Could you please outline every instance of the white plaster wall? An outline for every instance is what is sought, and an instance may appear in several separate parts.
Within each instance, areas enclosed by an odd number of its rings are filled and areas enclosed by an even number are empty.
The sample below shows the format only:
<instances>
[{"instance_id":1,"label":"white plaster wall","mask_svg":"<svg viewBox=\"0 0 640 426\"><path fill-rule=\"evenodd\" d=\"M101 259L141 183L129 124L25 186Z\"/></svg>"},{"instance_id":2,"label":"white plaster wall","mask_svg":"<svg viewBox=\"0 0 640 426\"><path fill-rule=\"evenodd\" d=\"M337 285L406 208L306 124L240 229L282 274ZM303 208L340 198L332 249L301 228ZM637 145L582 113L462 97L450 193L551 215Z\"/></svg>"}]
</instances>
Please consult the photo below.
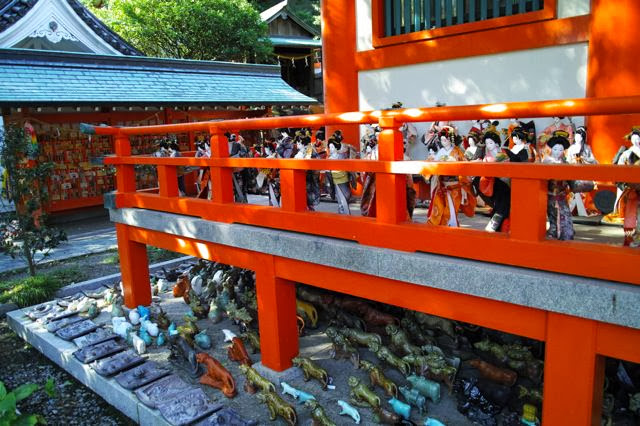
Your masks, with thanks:
<instances>
[{"instance_id":1,"label":"white plaster wall","mask_svg":"<svg viewBox=\"0 0 640 426\"><path fill-rule=\"evenodd\" d=\"M371 0L356 0L356 41L357 51L373 50L372 41L372 25L371 4Z\"/></svg>"},{"instance_id":2,"label":"white plaster wall","mask_svg":"<svg viewBox=\"0 0 640 426\"><path fill-rule=\"evenodd\" d=\"M371 4L371 0L356 0L356 41L357 51L373 50L372 41L372 27ZM558 0L557 5L557 12L558 18L565 18L582 15L590 13L590 0Z\"/></svg>"},{"instance_id":3,"label":"white plaster wall","mask_svg":"<svg viewBox=\"0 0 640 426\"><path fill-rule=\"evenodd\" d=\"M590 13L590 0L558 0L557 7L557 14L558 18L566 18L576 16L584 15Z\"/></svg>"},{"instance_id":4,"label":"white plaster wall","mask_svg":"<svg viewBox=\"0 0 640 426\"><path fill-rule=\"evenodd\" d=\"M451 105L465 105L504 102L527 101L586 97L587 42L569 45L468 58L359 72L359 106L361 110L389 108L393 102L401 101L406 108L433 106L439 101ZM419 142L407 151L413 159L422 159L426 157L423 145ZM535 119L538 132L553 121L549 118ZM415 123L421 138L431 123ZM457 123L462 134L466 134L471 126L470 122ZM508 127L508 120L502 120L501 125ZM575 120L578 125L584 121L580 118ZM524 116L519 118L528 121Z\"/></svg>"}]
</instances>

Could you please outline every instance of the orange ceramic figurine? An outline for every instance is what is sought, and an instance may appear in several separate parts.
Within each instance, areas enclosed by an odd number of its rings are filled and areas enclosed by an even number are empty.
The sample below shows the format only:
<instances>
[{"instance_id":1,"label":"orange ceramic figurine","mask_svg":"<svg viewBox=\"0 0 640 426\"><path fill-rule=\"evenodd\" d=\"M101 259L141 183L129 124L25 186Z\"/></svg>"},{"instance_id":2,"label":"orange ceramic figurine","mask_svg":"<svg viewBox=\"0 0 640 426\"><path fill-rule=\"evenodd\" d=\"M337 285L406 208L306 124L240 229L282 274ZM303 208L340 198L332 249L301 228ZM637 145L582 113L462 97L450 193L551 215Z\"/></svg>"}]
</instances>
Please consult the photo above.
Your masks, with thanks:
<instances>
[{"instance_id":1,"label":"orange ceramic figurine","mask_svg":"<svg viewBox=\"0 0 640 426\"><path fill-rule=\"evenodd\" d=\"M247 351L241 339L237 337L232 337L232 344L227 350L229 359L236 362L247 365L247 366L251 366L251 361Z\"/></svg>"},{"instance_id":2,"label":"orange ceramic figurine","mask_svg":"<svg viewBox=\"0 0 640 426\"><path fill-rule=\"evenodd\" d=\"M233 398L236 395L235 382L231 375L220 362L206 353L197 353L196 358L197 362L204 365L207 371L200 379L200 383L216 388L220 389L225 396L229 398Z\"/></svg>"}]
</instances>

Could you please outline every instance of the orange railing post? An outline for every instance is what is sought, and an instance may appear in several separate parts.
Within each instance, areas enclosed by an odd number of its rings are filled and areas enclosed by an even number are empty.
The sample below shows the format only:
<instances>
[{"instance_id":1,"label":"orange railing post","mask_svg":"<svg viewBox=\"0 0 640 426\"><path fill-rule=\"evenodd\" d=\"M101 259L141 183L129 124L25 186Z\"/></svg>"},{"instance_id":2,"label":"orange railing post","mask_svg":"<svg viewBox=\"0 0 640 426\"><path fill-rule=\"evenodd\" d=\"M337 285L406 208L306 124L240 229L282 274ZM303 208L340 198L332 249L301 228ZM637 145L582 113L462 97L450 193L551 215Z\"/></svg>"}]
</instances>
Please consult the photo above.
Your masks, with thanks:
<instances>
[{"instance_id":1,"label":"orange railing post","mask_svg":"<svg viewBox=\"0 0 640 426\"><path fill-rule=\"evenodd\" d=\"M601 420L602 394L604 383L604 358L596 354L597 322L590 320L549 312L547 319L547 336L545 348L545 354L542 422L546 425L599 425Z\"/></svg>"},{"instance_id":2,"label":"orange railing post","mask_svg":"<svg viewBox=\"0 0 640 426\"><path fill-rule=\"evenodd\" d=\"M117 223L115 223L116 231L122 282L124 291L124 302L127 307L134 308L140 305L147 306L151 304L151 295L149 271L148 258L146 249L146 245L135 241L130 237L129 232L130 226Z\"/></svg>"},{"instance_id":3,"label":"orange railing post","mask_svg":"<svg viewBox=\"0 0 640 426\"><path fill-rule=\"evenodd\" d=\"M177 180L177 166L159 165L157 166L158 178L159 192L160 196L167 197L175 197L179 195L179 190Z\"/></svg>"},{"instance_id":4,"label":"orange railing post","mask_svg":"<svg viewBox=\"0 0 640 426\"><path fill-rule=\"evenodd\" d=\"M306 172L303 170L281 169L280 174L281 202L282 209L287 211L296 212L306 211L307 207L306 186Z\"/></svg>"},{"instance_id":5,"label":"orange railing post","mask_svg":"<svg viewBox=\"0 0 640 426\"><path fill-rule=\"evenodd\" d=\"M546 229L547 189L547 181L542 180L513 178L511 181L511 187L510 234L512 238L520 240L539 241L544 240Z\"/></svg>"},{"instance_id":6,"label":"orange railing post","mask_svg":"<svg viewBox=\"0 0 640 426\"><path fill-rule=\"evenodd\" d=\"M261 360L263 365L276 371L282 371L292 366L291 359L297 355L299 350L296 320L296 291L294 282L277 277L275 273L274 260L273 256L262 255L255 262L260 265L256 270L256 286L261 353Z\"/></svg>"},{"instance_id":7,"label":"orange railing post","mask_svg":"<svg viewBox=\"0 0 640 426\"><path fill-rule=\"evenodd\" d=\"M233 203L234 199L232 175L232 169L219 167L210 167L212 187L212 200L217 203ZM209 130L211 138L210 137L211 158L225 158L229 157L229 149L227 140L221 132L219 128L215 126L211 126Z\"/></svg>"},{"instance_id":8,"label":"orange railing post","mask_svg":"<svg viewBox=\"0 0 640 426\"><path fill-rule=\"evenodd\" d=\"M118 193L136 192L135 167L133 164L120 164L116 166L116 189ZM114 147L116 156L131 156L131 151L130 140L128 135L119 133L115 136Z\"/></svg>"},{"instance_id":9,"label":"orange railing post","mask_svg":"<svg viewBox=\"0 0 640 426\"><path fill-rule=\"evenodd\" d=\"M383 223L397 224L407 220L408 214L406 206L406 178L403 174L380 173L376 173L376 199L377 221ZM378 138L378 156L380 161L402 161L404 157L402 135L399 129L399 123L392 117L381 116L379 120L379 124L382 130Z\"/></svg>"}]
</instances>

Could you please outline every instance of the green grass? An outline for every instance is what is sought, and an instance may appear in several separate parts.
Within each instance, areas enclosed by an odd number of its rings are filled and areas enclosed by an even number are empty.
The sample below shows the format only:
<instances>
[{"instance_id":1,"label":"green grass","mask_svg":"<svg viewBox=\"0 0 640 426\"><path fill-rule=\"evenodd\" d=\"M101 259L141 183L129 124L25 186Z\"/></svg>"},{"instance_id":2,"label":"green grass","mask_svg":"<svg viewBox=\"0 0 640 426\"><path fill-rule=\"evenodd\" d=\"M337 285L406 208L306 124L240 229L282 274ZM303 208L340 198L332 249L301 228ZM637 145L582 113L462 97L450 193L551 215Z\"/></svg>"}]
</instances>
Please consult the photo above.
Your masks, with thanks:
<instances>
[{"instance_id":1,"label":"green grass","mask_svg":"<svg viewBox=\"0 0 640 426\"><path fill-rule=\"evenodd\" d=\"M79 268L69 267L55 271L30 277L11 280L0 282L0 303L14 303L20 307L26 307L45 302L52 299L57 290L66 285L72 282L80 282L83 278L84 274Z\"/></svg>"}]
</instances>

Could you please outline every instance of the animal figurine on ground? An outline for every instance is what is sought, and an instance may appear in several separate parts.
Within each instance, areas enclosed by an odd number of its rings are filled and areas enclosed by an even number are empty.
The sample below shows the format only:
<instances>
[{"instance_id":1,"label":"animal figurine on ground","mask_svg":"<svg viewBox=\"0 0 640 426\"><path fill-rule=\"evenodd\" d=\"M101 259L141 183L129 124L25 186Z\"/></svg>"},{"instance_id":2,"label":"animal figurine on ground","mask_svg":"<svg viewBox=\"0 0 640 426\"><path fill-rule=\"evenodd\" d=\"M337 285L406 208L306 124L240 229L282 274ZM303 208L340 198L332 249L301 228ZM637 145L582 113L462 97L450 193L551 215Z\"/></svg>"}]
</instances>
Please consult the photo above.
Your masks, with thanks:
<instances>
[{"instance_id":1,"label":"animal figurine on ground","mask_svg":"<svg viewBox=\"0 0 640 426\"><path fill-rule=\"evenodd\" d=\"M444 382L447 386L449 390L449 394L451 394L453 390L453 384L457 373L457 369L449 364L443 356L435 352L426 355L427 368L425 374L430 379Z\"/></svg>"},{"instance_id":2,"label":"animal figurine on ground","mask_svg":"<svg viewBox=\"0 0 640 426\"><path fill-rule=\"evenodd\" d=\"M322 368L315 363L311 359L304 357L294 357L291 362L296 366L302 369L305 382L313 378L317 380L321 385L323 390L327 390L328 381L329 377L325 369Z\"/></svg>"},{"instance_id":3,"label":"animal figurine on ground","mask_svg":"<svg viewBox=\"0 0 640 426\"><path fill-rule=\"evenodd\" d=\"M310 394L295 388L283 381L280 384L282 388L282 395L287 394L296 399L302 404L311 399L315 400L314 396Z\"/></svg>"},{"instance_id":4,"label":"animal figurine on ground","mask_svg":"<svg viewBox=\"0 0 640 426\"><path fill-rule=\"evenodd\" d=\"M469 360L469 364L478 370L482 376L492 381L503 384L507 386L513 386L517 379L517 373L511 370L500 368L479 359Z\"/></svg>"},{"instance_id":5,"label":"animal figurine on ground","mask_svg":"<svg viewBox=\"0 0 640 426\"><path fill-rule=\"evenodd\" d=\"M361 346L366 347L372 342L382 345L382 339L380 335L376 333L370 333L364 332L358 329L344 327L339 329L339 333L346 337L349 341L353 343Z\"/></svg>"},{"instance_id":6,"label":"animal figurine on ground","mask_svg":"<svg viewBox=\"0 0 640 426\"><path fill-rule=\"evenodd\" d=\"M356 424L360 424L361 418L359 413L358 410L346 402L338 399L337 404L340 406L341 410L339 414L340 415L346 415L352 418L353 420Z\"/></svg>"},{"instance_id":7,"label":"animal figurine on ground","mask_svg":"<svg viewBox=\"0 0 640 426\"><path fill-rule=\"evenodd\" d=\"M294 426L297 422L297 415L295 409L281 398L274 392L268 391L262 391L257 395L257 399L262 403L266 404L270 415L270 420L273 421L279 416L283 418L290 426Z\"/></svg>"},{"instance_id":8,"label":"animal figurine on ground","mask_svg":"<svg viewBox=\"0 0 640 426\"><path fill-rule=\"evenodd\" d=\"M397 385L392 381L386 377L381 369L372 363L365 360L360 360L360 368L361 368L368 372L372 387L379 386L384 390L387 395L397 398L398 396L398 392Z\"/></svg>"},{"instance_id":9,"label":"animal figurine on ground","mask_svg":"<svg viewBox=\"0 0 640 426\"><path fill-rule=\"evenodd\" d=\"M414 389L415 389L419 392L424 396L430 399L435 403L439 403L440 399L440 384L422 377L414 375L410 375L407 379Z\"/></svg>"},{"instance_id":10,"label":"animal figurine on ground","mask_svg":"<svg viewBox=\"0 0 640 426\"><path fill-rule=\"evenodd\" d=\"M340 309L334 306L327 306L326 309L332 319L330 322L330 325L346 326L346 327L363 331L366 331L367 329L365 322L361 319L353 315L348 314Z\"/></svg>"},{"instance_id":11,"label":"animal figurine on ground","mask_svg":"<svg viewBox=\"0 0 640 426\"><path fill-rule=\"evenodd\" d=\"M308 318L310 322L310 328L316 328L317 326L318 318L318 314L316 308L311 304L307 302L296 299L296 308L298 315Z\"/></svg>"},{"instance_id":12,"label":"animal figurine on ground","mask_svg":"<svg viewBox=\"0 0 640 426\"><path fill-rule=\"evenodd\" d=\"M173 297L177 298L182 296L186 304L190 302L188 293L190 289L190 282L187 276L181 275L177 280L173 288Z\"/></svg>"},{"instance_id":13,"label":"animal figurine on ground","mask_svg":"<svg viewBox=\"0 0 640 426\"><path fill-rule=\"evenodd\" d=\"M260 352L260 340L259 335L255 332L251 330L247 330L246 332L242 333L240 337L251 347L253 355L259 352Z\"/></svg>"},{"instance_id":14,"label":"animal figurine on ground","mask_svg":"<svg viewBox=\"0 0 640 426\"><path fill-rule=\"evenodd\" d=\"M402 373L407 377L410 373L410 365L405 361L404 361L391 352L387 347L373 343L369 346L369 350L376 355L379 360L384 361L390 365L398 369Z\"/></svg>"},{"instance_id":15,"label":"animal figurine on ground","mask_svg":"<svg viewBox=\"0 0 640 426\"><path fill-rule=\"evenodd\" d=\"M373 408L377 408L381 406L381 402L379 397L366 386L357 378L351 375L348 380L348 384L351 389L350 391L351 401L354 404L361 406L368 406Z\"/></svg>"},{"instance_id":16,"label":"animal figurine on ground","mask_svg":"<svg viewBox=\"0 0 640 426\"><path fill-rule=\"evenodd\" d=\"M212 347L212 343L211 339L207 333L206 334L206 330L202 330L202 331L194 336L194 341L196 345L202 349L208 350Z\"/></svg>"},{"instance_id":17,"label":"animal figurine on ground","mask_svg":"<svg viewBox=\"0 0 640 426\"><path fill-rule=\"evenodd\" d=\"M197 320L198 319L190 315L184 315L183 318L185 320L185 324L177 327L177 330L180 335L188 341L190 345L193 345L195 337L200 331L196 323Z\"/></svg>"},{"instance_id":18,"label":"animal figurine on ground","mask_svg":"<svg viewBox=\"0 0 640 426\"><path fill-rule=\"evenodd\" d=\"M249 366L242 364L238 368L245 374L246 378L244 389L247 393L254 394L258 388L266 392L276 392L275 385L268 380L261 376L256 370Z\"/></svg>"},{"instance_id":19,"label":"animal figurine on ground","mask_svg":"<svg viewBox=\"0 0 640 426\"><path fill-rule=\"evenodd\" d=\"M410 354L403 357L402 356L402 360L414 367L415 374L424 375L428 367L429 358L425 355Z\"/></svg>"},{"instance_id":20,"label":"animal figurine on ground","mask_svg":"<svg viewBox=\"0 0 640 426\"><path fill-rule=\"evenodd\" d=\"M394 324L390 324L385 327L386 334L390 337L391 347L403 355L411 355L409 354L417 355L421 355L421 349L417 346L411 344L408 337L404 331L400 328Z\"/></svg>"},{"instance_id":21,"label":"animal figurine on ground","mask_svg":"<svg viewBox=\"0 0 640 426\"><path fill-rule=\"evenodd\" d=\"M232 345L228 347L227 351L229 359L244 365L251 366L251 360L247 352L241 339L237 337L232 337Z\"/></svg>"},{"instance_id":22,"label":"animal figurine on ground","mask_svg":"<svg viewBox=\"0 0 640 426\"><path fill-rule=\"evenodd\" d=\"M189 305L195 317L199 319L206 319L209 311L209 305L203 303L199 296L195 292L193 289L190 289L190 301Z\"/></svg>"},{"instance_id":23,"label":"animal figurine on ground","mask_svg":"<svg viewBox=\"0 0 640 426\"><path fill-rule=\"evenodd\" d=\"M331 357L335 359L345 358L351 361L355 368L358 368L359 364L359 351L351 344L347 338L340 333L333 327L328 327L325 331L326 334L332 342L332 346Z\"/></svg>"},{"instance_id":24,"label":"animal figurine on ground","mask_svg":"<svg viewBox=\"0 0 640 426\"><path fill-rule=\"evenodd\" d=\"M419 345L433 344L434 342L433 338L424 333L420 327L412 318L406 316L402 318L400 323L402 328L407 332L411 340Z\"/></svg>"},{"instance_id":25,"label":"animal figurine on ground","mask_svg":"<svg viewBox=\"0 0 640 426\"><path fill-rule=\"evenodd\" d=\"M157 324L160 329L167 330L170 324L170 321L166 314L162 309L163 308L159 307L159 312L157 316L156 321Z\"/></svg>"},{"instance_id":26,"label":"animal figurine on ground","mask_svg":"<svg viewBox=\"0 0 640 426\"><path fill-rule=\"evenodd\" d=\"M409 420L411 415L411 406L395 398L393 398L388 401L392 408L396 414L401 416L404 420Z\"/></svg>"},{"instance_id":27,"label":"animal figurine on ground","mask_svg":"<svg viewBox=\"0 0 640 426\"><path fill-rule=\"evenodd\" d=\"M374 421L379 424L396 425L401 424L402 420L402 416L400 415L382 408L378 408L373 410L375 414L374 415Z\"/></svg>"},{"instance_id":28,"label":"animal figurine on ground","mask_svg":"<svg viewBox=\"0 0 640 426\"><path fill-rule=\"evenodd\" d=\"M216 388L220 389L227 398L233 398L236 394L235 381L227 369L216 359L205 353L198 353L195 358L199 364L203 364L206 368L206 373L200 377L200 383Z\"/></svg>"},{"instance_id":29,"label":"animal figurine on ground","mask_svg":"<svg viewBox=\"0 0 640 426\"><path fill-rule=\"evenodd\" d=\"M314 398L305 402L305 407L309 409L311 413L312 420L312 426L337 426L327 415L322 407Z\"/></svg>"},{"instance_id":30,"label":"animal figurine on ground","mask_svg":"<svg viewBox=\"0 0 640 426\"><path fill-rule=\"evenodd\" d=\"M419 312L414 312L414 316L416 320L421 326L426 327L430 329L435 329L440 331L452 338L455 339L458 337L455 331L455 325L453 321L443 318Z\"/></svg>"},{"instance_id":31,"label":"animal figurine on ground","mask_svg":"<svg viewBox=\"0 0 640 426\"><path fill-rule=\"evenodd\" d=\"M306 287L300 285L297 289L297 294L299 298L310 303L314 303L319 306L324 307L330 306L333 301L333 296L328 294L321 294L314 291Z\"/></svg>"},{"instance_id":32,"label":"animal figurine on ground","mask_svg":"<svg viewBox=\"0 0 640 426\"><path fill-rule=\"evenodd\" d=\"M422 395L415 389L403 386L399 386L399 391L403 396L406 401L411 405L415 406L419 409L421 416L426 409L426 398Z\"/></svg>"},{"instance_id":33,"label":"animal figurine on ground","mask_svg":"<svg viewBox=\"0 0 640 426\"><path fill-rule=\"evenodd\" d=\"M181 336L177 335L173 336L170 336L170 353L169 358L176 361L180 365L194 378L199 376L202 372L202 367L198 364L195 351L188 341Z\"/></svg>"}]
</instances>

